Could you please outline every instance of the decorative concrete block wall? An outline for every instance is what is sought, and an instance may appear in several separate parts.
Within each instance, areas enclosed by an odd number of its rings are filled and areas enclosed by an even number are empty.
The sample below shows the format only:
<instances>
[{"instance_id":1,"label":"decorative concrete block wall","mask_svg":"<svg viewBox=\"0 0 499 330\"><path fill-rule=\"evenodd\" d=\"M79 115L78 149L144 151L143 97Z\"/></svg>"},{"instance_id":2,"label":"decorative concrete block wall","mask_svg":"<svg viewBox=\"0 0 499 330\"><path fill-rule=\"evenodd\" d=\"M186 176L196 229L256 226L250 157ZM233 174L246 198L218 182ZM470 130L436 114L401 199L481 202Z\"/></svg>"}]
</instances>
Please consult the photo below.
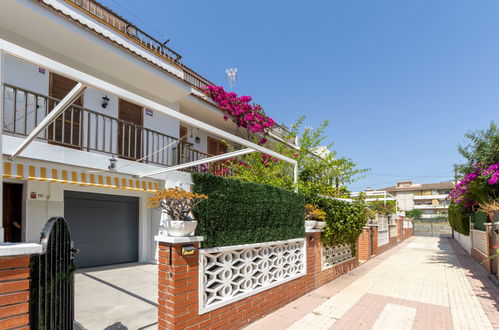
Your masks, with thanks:
<instances>
[{"instance_id":1,"label":"decorative concrete block wall","mask_svg":"<svg viewBox=\"0 0 499 330\"><path fill-rule=\"evenodd\" d=\"M159 285L158 300L159 329L179 329L202 328L212 329L227 328L240 328L262 317L356 267L359 260L355 257L348 254L343 246L335 251L328 251L330 258L324 258L319 232L306 233L306 239L223 248L200 251L200 243L194 238L179 239L159 237L158 280ZM244 272L253 272L255 276L244 278ZM326 259L331 261L331 265L323 267ZM214 302L211 306L206 302L210 299ZM232 280L239 285L232 286Z\"/></svg>"}]
</instances>

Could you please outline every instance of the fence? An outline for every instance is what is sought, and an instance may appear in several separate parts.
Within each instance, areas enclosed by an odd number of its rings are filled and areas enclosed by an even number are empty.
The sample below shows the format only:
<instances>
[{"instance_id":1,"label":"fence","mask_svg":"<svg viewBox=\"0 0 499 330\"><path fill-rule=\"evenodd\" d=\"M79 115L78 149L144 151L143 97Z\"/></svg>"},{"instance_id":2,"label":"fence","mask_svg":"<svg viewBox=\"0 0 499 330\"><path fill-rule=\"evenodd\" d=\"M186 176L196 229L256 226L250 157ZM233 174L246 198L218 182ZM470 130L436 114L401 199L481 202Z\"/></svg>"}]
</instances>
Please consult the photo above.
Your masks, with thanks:
<instances>
[{"instance_id":1,"label":"fence","mask_svg":"<svg viewBox=\"0 0 499 330\"><path fill-rule=\"evenodd\" d=\"M471 229L472 235L472 247L480 252L486 256L490 255L489 254L488 243L487 233L486 231L478 230L473 229L472 231Z\"/></svg>"},{"instance_id":2,"label":"fence","mask_svg":"<svg viewBox=\"0 0 499 330\"><path fill-rule=\"evenodd\" d=\"M306 255L304 238L295 240L224 247L199 250L200 260L199 285L199 310L202 314L292 280L306 274Z\"/></svg>"},{"instance_id":3,"label":"fence","mask_svg":"<svg viewBox=\"0 0 499 330\"><path fill-rule=\"evenodd\" d=\"M340 244L342 245L330 246L323 246L321 251L322 269L323 271L328 269L343 262L354 258L354 255L352 253L352 244Z\"/></svg>"}]
</instances>

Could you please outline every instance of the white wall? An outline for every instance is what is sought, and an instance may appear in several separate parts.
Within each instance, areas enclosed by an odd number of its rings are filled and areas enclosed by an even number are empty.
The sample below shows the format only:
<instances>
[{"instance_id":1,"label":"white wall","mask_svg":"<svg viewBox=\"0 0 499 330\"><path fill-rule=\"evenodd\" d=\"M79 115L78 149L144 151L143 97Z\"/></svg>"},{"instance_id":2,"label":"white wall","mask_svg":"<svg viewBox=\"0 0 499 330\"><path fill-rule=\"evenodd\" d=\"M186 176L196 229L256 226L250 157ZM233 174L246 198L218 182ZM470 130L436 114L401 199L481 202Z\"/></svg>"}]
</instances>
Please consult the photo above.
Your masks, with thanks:
<instances>
[{"instance_id":1,"label":"white wall","mask_svg":"<svg viewBox=\"0 0 499 330\"><path fill-rule=\"evenodd\" d=\"M472 245L471 240L471 238L472 237L461 234L456 231L454 231L454 238L470 255L471 253L471 249Z\"/></svg>"},{"instance_id":2,"label":"white wall","mask_svg":"<svg viewBox=\"0 0 499 330\"><path fill-rule=\"evenodd\" d=\"M406 211L407 210L412 210L414 207L413 192L404 191L402 192L396 192L396 197L398 205L398 207L402 210Z\"/></svg>"},{"instance_id":3,"label":"white wall","mask_svg":"<svg viewBox=\"0 0 499 330\"><path fill-rule=\"evenodd\" d=\"M194 128L188 125L184 125L187 129L187 142L192 143L195 150L202 152L207 153L207 143L208 133L198 128ZM198 137L200 138L200 142L198 143L195 142L197 136Z\"/></svg>"},{"instance_id":4,"label":"white wall","mask_svg":"<svg viewBox=\"0 0 499 330\"><path fill-rule=\"evenodd\" d=\"M7 55L3 55L4 67L4 82L10 84L44 95L48 95L49 81L49 73L47 69L44 73L39 72L39 67L12 57Z\"/></svg>"}]
</instances>

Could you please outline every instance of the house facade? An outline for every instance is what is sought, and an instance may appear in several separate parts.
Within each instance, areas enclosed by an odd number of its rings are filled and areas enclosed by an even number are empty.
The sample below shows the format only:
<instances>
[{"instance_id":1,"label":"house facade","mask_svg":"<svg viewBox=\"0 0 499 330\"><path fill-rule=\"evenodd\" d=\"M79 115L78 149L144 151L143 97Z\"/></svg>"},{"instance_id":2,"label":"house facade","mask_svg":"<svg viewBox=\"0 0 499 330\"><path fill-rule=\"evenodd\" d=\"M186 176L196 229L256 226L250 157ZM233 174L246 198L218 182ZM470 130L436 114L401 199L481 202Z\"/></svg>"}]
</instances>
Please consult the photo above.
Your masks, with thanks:
<instances>
[{"instance_id":1,"label":"house facade","mask_svg":"<svg viewBox=\"0 0 499 330\"><path fill-rule=\"evenodd\" d=\"M204 88L212 83L183 64L181 55L94 0L3 0L0 5L0 44L2 48L0 62L2 134L2 233L0 238L7 242L38 242L43 225L51 216L64 216L69 223L76 248L80 250L76 258L78 267L98 266L128 262L154 262L156 253L154 237L158 233L160 214L147 206L147 199L156 191L164 187L180 186L187 189L191 183L188 171L172 171L160 174L143 175L227 152L224 136L234 137L235 143L244 144L233 121L223 119L223 113L205 96ZM44 119L54 110L61 106L73 91L76 96L53 122L44 126ZM283 128L277 127L270 134L275 141L294 144L284 138ZM29 137L42 128L33 141ZM187 170L200 170L198 165Z\"/></svg>"},{"instance_id":2,"label":"house facade","mask_svg":"<svg viewBox=\"0 0 499 330\"><path fill-rule=\"evenodd\" d=\"M422 210L422 218L424 219L447 218L449 202L447 198L454 186L453 182L445 182L421 184L410 181L400 181L394 186L378 189L381 191L385 191L395 197L397 202L398 208L403 211L418 209Z\"/></svg>"}]
</instances>

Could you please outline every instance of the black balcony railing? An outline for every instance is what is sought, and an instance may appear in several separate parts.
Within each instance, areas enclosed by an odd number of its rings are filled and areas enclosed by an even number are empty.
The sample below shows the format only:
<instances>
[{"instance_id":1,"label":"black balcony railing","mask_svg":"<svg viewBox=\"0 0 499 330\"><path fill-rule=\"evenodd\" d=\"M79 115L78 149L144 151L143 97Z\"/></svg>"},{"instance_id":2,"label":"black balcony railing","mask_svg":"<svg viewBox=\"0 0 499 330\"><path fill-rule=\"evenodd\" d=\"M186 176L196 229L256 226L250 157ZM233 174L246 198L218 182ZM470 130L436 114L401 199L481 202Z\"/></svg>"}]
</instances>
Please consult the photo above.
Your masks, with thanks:
<instances>
[{"instance_id":1,"label":"black balcony railing","mask_svg":"<svg viewBox=\"0 0 499 330\"><path fill-rule=\"evenodd\" d=\"M212 83L191 70L181 63L182 56L170 48L166 45L168 41L162 42L156 39L138 27L95 0L64 0L82 11L98 20L102 23L124 35L133 41L160 57L164 58L177 64L182 69L184 74L183 78L186 82L200 90L204 90L206 86L211 85Z\"/></svg>"},{"instance_id":2,"label":"black balcony railing","mask_svg":"<svg viewBox=\"0 0 499 330\"><path fill-rule=\"evenodd\" d=\"M44 130L39 134L37 138L52 144L60 145L76 149L98 152L115 155L122 158L160 165L171 166L205 158L210 155L192 149L193 145L168 135L135 124L75 105L72 105L60 115ZM60 100L43 95L15 86L4 84L3 127L3 132L10 135L23 136L29 135L33 130Z\"/></svg>"}]
</instances>

